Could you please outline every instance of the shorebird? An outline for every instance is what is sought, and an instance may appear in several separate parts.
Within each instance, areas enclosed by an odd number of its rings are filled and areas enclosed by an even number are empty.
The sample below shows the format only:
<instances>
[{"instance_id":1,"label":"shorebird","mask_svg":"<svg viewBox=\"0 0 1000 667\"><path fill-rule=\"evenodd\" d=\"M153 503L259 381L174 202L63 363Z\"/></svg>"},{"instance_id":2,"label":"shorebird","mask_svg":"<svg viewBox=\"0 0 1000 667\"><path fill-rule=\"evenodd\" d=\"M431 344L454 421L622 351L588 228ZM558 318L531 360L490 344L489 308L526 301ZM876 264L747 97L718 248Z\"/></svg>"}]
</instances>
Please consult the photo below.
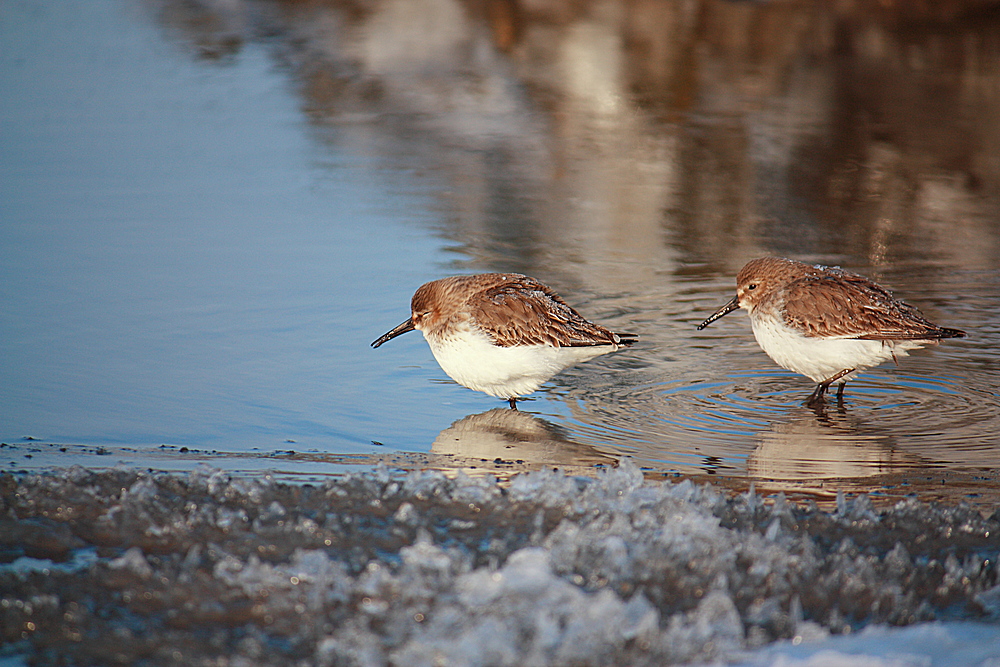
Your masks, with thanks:
<instances>
[{"instance_id":1,"label":"shorebird","mask_svg":"<svg viewBox=\"0 0 1000 667\"><path fill-rule=\"evenodd\" d=\"M908 354L908 350L938 343L940 339L966 337L962 330L941 327L929 321L914 307L894 298L889 291L866 277L837 268L810 265L789 259L767 257L750 261L738 274L736 296L698 326L699 331L732 311L742 308L749 313L754 334L759 345L778 365L810 378L818 384L807 400L808 405L818 405L832 384L838 383L837 399L842 400L845 383L860 371Z\"/></svg>"},{"instance_id":2,"label":"shorebird","mask_svg":"<svg viewBox=\"0 0 1000 667\"><path fill-rule=\"evenodd\" d=\"M638 339L635 334L616 333L585 319L549 288L531 277L510 273L490 273L444 278L421 285L411 299L411 317L370 344L376 348L389 340L412 330L421 331L440 366L454 380L465 387L507 400L512 409L516 409L516 399L532 392L551 377L570 366L633 344Z\"/></svg>"}]
</instances>

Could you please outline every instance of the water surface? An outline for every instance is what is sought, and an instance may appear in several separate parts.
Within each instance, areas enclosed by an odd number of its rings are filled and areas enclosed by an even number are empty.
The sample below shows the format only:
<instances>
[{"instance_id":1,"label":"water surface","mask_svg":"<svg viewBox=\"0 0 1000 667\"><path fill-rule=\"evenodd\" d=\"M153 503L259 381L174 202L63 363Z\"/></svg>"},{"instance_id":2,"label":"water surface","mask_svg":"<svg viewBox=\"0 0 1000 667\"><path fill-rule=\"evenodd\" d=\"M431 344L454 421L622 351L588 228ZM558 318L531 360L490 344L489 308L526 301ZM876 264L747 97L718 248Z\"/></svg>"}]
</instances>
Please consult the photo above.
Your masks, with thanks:
<instances>
[{"instance_id":1,"label":"water surface","mask_svg":"<svg viewBox=\"0 0 1000 667\"><path fill-rule=\"evenodd\" d=\"M409 453L588 467L631 456L649 470L788 481L871 478L927 470L970 473L1000 467L1000 228L1000 148L995 125L1000 54L992 23L955 16L926 21L764 3L664 3L640 7L595 4L570 15L545 6L498 13L447 0L375 3L361 13L339 4L18 0L0 16L5 66L0 69L0 241L1 439L11 445L4 467L33 468L32 443L67 445L64 461L110 466L121 457L73 457L81 445L129 450L129 461L161 467L163 449L223 453L248 471L286 450L313 457ZM844 267L876 278L940 323L971 334L871 371L848 385L844 403L817 412L801 406L811 382L775 366L756 346L744 313L735 313L699 333L694 327L732 295L734 274L746 260L768 253ZM642 336L638 346L559 374L521 406L527 415L504 415L497 400L453 384L415 333L372 351L368 343L407 317L410 294L427 279L478 271L521 271L548 283L588 318Z\"/></svg>"}]
</instances>

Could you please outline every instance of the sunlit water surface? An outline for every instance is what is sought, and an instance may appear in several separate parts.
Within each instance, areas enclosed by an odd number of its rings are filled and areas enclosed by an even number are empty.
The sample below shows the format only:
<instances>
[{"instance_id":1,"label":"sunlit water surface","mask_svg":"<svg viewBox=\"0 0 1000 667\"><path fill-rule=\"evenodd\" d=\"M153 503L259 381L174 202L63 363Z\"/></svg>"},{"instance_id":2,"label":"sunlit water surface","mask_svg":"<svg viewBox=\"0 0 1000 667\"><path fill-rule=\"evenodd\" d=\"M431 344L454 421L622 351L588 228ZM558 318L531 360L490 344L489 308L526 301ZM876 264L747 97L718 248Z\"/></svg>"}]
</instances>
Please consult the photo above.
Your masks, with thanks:
<instances>
[{"instance_id":1,"label":"sunlit water surface","mask_svg":"<svg viewBox=\"0 0 1000 667\"><path fill-rule=\"evenodd\" d=\"M769 144L777 135L819 136L834 120L796 114L781 96L740 119L709 109L664 121L633 108L598 111L571 100L557 122L532 96L503 56L478 41L472 75L407 76L421 67L370 46L401 30L390 14L329 36L293 11L278 20L265 3L205 27L184 5L106 0L63 3L23 0L6 4L0 20L5 65L0 69L0 242L1 440L12 445L1 465L18 470L58 462L105 466L118 461L60 455L29 458L31 442L130 448L132 464L171 468L162 446L235 455L228 467L253 471L287 449L314 457L288 469L322 475L324 455L418 452L556 465L606 465L627 454L649 469L787 480L870 476L915 470L977 470L1000 466L1000 284L997 203L987 192L948 203L954 179L933 173L921 185L930 202L915 226L881 231L875 242L849 225L830 227L845 211L816 212L767 176L785 156L755 167L760 175L747 192L725 192L743 166L726 163L723 143L749 141L752 160L783 148ZM777 367L755 345L745 313L733 313L700 333L695 326L731 296L735 272L745 259L778 253L856 270L876 277L941 324L966 329L970 335L873 370L848 385L844 402L818 411L802 406L812 383ZM410 294L423 282L448 275L489 270L522 270L550 284L587 317L642 338L636 347L580 365L558 376L511 414L496 399L458 387L445 376L416 332L372 351L368 343L407 317ZM740 209L754 225L739 227Z\"/></svg>"}]
</instances>

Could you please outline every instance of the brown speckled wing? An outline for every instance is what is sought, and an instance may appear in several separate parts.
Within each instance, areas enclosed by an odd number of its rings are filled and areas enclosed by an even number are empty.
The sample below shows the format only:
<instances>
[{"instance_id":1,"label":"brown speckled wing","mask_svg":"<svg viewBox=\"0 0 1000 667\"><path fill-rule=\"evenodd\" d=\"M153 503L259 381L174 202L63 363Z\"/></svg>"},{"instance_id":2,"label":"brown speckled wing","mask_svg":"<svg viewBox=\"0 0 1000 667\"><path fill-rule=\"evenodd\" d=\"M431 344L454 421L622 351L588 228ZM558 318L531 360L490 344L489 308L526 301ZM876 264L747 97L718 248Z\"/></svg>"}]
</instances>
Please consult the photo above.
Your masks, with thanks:
<instances>
[{"instance_id":1,"label":"brown speckled wing","mask_svg":"<svg viewBox=\"0 0 1000 667\"><path fill-rule=\"evenodd\" d=\"M810 276L792 282L784 290L786 323L812 337L840 337L870 340L929 340L964 335L957 330L941 328L929 321L914 307L895 299L889 291L859 275L834 269L821 276Z\"/></svg>"},{"instance_id":2,"label":"brown speckled wing","mask_svg":"<svg viewBox=\"0 0 1000 667\"><path fill-rule=\"evenodd\" d=\"M607 329L586 320L547 287L531 278L512 274L506 281L476 293L468 303L473 318L493 339L496 344L503 347L519 345L549 345L557 347L623 344L627 343Z\"/></svg>"}]
</instances>

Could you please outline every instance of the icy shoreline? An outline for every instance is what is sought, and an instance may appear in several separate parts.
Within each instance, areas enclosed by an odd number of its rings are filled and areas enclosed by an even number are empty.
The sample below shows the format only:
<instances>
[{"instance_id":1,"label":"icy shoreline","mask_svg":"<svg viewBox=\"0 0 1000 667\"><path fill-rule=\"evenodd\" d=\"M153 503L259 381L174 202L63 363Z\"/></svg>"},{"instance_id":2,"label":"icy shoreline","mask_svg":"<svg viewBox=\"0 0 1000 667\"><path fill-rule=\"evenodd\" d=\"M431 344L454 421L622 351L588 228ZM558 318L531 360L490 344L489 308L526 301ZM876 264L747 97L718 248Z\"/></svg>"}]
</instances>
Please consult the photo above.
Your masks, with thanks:
<instances>
[{"instance_id":1,"label":"icy shoreline","mask_svg":"<svg viewBox=\"0 0 1000 667\"><path fill-rule=\"evenodd\" d=\"M296 485L205 470L179 475L124 469L96 472L75 468L40 474L0 475L3 503L0 625L8 652L45 663L102 664L413 665L684 664L714 662L753 664L820 664L818 656L868 655L873 664L1000 664L1000 511L988 517L968 505L927 505L911 499L877 512L866 497L840 501L833 513L747 493L731 499L706 486L645 481L637 466L627 462L588 479L551 471L520 474L504 485L491 478L422 471L394 475L384 468L315 485ZM943 652L938 656L912 651L923 640ZM949 637L969 648L965 654L947 648Z\"/></svg>"}]
</instances>

